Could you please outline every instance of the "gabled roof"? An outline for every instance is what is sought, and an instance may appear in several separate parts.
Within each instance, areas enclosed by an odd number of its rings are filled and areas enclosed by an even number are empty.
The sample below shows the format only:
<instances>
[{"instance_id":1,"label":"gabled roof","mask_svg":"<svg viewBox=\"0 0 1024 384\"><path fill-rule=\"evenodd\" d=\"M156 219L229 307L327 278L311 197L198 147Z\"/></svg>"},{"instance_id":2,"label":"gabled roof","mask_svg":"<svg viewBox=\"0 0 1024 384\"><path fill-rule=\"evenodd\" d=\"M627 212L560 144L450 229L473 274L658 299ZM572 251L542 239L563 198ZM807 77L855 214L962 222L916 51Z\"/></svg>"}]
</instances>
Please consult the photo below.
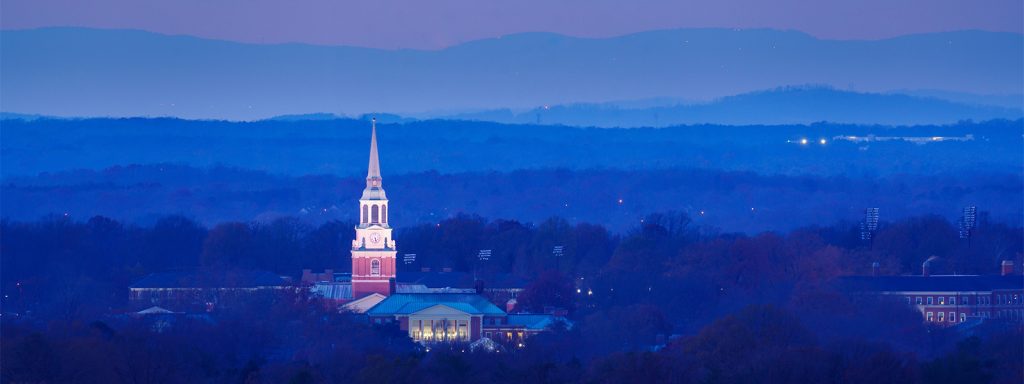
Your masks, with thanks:
<instances>
[{"instance_id":1,"label":"gabled roof","mask_svg":"<svg viewBox=\"0 0 1024 384\"><path fill-rule=\"evenodd\" d=\"M380 316L403 315L408 315L439 304L448 306L472 315L489 315L500 316L506 313L479 294L452 293L412 293L410 294L393 294L366 312L370 315Z\"/></svg>"},{"instance_id":2,"label":"gabled roof","mask_svg":"<svg viewBox=\"0 0 1024 384\"><path fill-rule=\"evenodd\" d=\"M436 308L446 307L468 314L476 314L476 308L469 304L465 303L451 303L453 302L443 303L422 302L420 303L409 303L402 311L408 311L408 314L416 314Z\"/></svg>"},{"instance_id":3,"label":"gabled roof","mask_svg":"<svg viewBox=\"0 0 1024 384\"><path fill-rule=\"evenodd\" d=\"M349 302L342 307L354 313L364 313L371 308L387 297L379 293L371 293L371 294L354 301Z\"/></svg>"},{"instance_id":4,"label":"gabled roof","mask_svg":"<svg viewBox=\"0 0 1024 384\"><path fill-rule=\"evenodd\" d=\"M839 289L855 292L966 292L977 291L984 292L996 290L1024 289L1024 276L1020 275L1001 276L997 275L935 275L929 276L908 275L904 276L849 276L840 278L837 282Z\"/></svg>"},{"instance_id":5,"label":"gabled roof","mask_svg":"<svg viewBox=\"0 0 1024 384\"><path fill-rule=\"evenodd\" d=\"M183 271L161 272L149 274L130 286L130 288L250 288L284 286L286 282L280 276L266 271L220 271L195 270L191 271Z\"/></svg>"},{"instance_id":6,"label":"gabled roof","mask_svg":"<svg viewBox=\"0 0 1024 384\"><path fill-rule=\"evenodd\" d=\"M351 283L319 282L310 286L310 292L318 297L326 299L339 300L349 300L353 299L353 293Z\"/></svg>"},{"instance_id":7,"label":"gabled roof","mask_svg":"<svg viewBox=\"0 0 1024 384\"><path fill-rule=\"evenodd\" d=\"M507 316L506 321L508 325L515 326L521 326L527 329L531 329L532 330L537 329L541 330L545 329L550 325L554 323L554 316L545 314L513 314Z\"/></svg>"},{"instance_id":8,"label":"gabled roof","mask_svg":"<svg viewBox=\"0 0 1024 384\"><path fill-rule=\"evenodd\" d=\"M459 272L402 272L397 274L396 278L399 283L424 285L429 288L465 288L470 289L474 287L475 282L470 274Z\"/></svg>"},{"instance_id":9,"label":"gabled roof","mask_svg":"<svg viewBox=\"0 0 1024 384\"><path fill-rule=\"evenodd\" d=\"M448 287L438 288L430 288L423 284L405 283L397 283L395 287L395 293L476 293L476 290L472 288L452 288Z\"/></svg>"},{"instance_id":10,"label":"gabled roof","mask_svg":"<svg viewBox=\"0 0 1024 384\"><path fill-rule=\"evenodd\" d=\"M401 272L396 276L398 283L413 284L421 284L431 288L458 288L473 289L476 285L476 280L472 274L461 272ZM484 289L491 288L501 289L514 288L523 288L527 285L527 281L510 274L500 274L492 277L478 279L483 281Z\"/></svg>"},{"instance_id":11,"label":"gabled roof","mask_svg":"<svg viewBox=\"0 0 1024 384\"><path fill-rule=\"evenodd\" d=\"M135 313L141 315L158 314L172 314L176 312L174 312L158 306L153 306L151 307L137 312Z\"/></svg>"}]
</instances>

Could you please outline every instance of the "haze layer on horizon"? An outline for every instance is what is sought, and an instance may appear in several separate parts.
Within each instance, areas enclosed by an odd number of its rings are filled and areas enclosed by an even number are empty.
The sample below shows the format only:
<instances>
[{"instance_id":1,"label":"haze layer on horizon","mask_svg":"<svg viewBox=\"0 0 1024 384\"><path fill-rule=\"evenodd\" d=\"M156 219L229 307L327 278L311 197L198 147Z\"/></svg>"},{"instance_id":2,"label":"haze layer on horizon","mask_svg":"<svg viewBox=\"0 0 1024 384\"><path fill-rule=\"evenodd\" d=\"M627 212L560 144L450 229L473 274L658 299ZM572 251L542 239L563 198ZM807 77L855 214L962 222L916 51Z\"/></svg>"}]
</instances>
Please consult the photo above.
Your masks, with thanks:
<instances>
[{"instance_id":1,"label":"haze layer on horizon","mask_svg":"<svg viewBox=\"0 0 1024 384\"><path fill-rule=\"evenodd\" d=\"M550 32L579 37L608 37L653 30L681 28L765 28L802 31L819 38L844 40L879 39L911 34L966 30L1024 33L1024 3L1017 0L996 0L981 2L950 0L904 0L824 1L790 0L767 2L755 0L693 1L648 0L629 1L597 0L575 0L552 2L536 0L502 1L441 0L435 1L396 0L373 2L344 2L325 0L286 2L264 0L244 1L217 1L185 0L169 2L144 2L129 0L99 0L86 2L71 0L8 0L1 5L0 28L7 30L70 26L111 29L135 29L167 34L184 35L248 43L298 43L396 49L400 48L439 49L470 41L526 32Z\"/></svg>"}]
</instances>

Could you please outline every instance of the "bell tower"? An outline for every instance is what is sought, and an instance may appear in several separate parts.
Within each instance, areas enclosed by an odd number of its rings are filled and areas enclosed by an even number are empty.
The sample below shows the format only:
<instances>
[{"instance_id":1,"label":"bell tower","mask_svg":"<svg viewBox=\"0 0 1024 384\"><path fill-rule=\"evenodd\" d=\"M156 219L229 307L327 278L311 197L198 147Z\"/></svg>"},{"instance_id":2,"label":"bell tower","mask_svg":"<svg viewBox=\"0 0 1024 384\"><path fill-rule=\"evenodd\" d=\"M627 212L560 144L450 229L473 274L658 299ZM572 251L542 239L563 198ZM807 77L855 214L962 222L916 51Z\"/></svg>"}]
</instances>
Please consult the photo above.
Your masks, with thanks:
<instances>
[{"instance_id":1,"label":"bell tower","mask_svg":"<svg viewBox=\"0 0 1024 384\"><path fill-rule=\"evenodd\" d=\"M353 298L357 299L372 293L390 295L392 282L396 275L396 248L388 218L389 203L382 185L378 155L375 122L373 118L371 136L368 172L366 179L366 186L359 201L359 223L355 228L355 236L351 249Z\"/></svg>"}]
</instances>

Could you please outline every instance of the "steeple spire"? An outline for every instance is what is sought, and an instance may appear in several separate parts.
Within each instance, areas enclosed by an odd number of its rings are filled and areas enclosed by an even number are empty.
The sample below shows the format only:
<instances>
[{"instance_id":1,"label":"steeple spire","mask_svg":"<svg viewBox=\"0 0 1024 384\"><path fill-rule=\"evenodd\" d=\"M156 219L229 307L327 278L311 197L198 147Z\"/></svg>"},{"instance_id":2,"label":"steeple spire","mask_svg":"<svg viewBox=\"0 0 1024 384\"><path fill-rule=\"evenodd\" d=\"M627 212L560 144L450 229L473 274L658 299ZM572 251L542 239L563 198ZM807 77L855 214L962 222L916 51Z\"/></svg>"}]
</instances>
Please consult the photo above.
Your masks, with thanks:
<instances>
[{"instance_id":1,"label":"steeple spire","mask_svg":"<svg viewBox=\"0 0 1024 384\"><path fill-rule=\"evenodd\" d=\"M376 133L376 119L372 118L372 128L368 172L366 180L367 182L367 188L381 187L381 177L379 163Z\"/></svg>"}]
</instances>

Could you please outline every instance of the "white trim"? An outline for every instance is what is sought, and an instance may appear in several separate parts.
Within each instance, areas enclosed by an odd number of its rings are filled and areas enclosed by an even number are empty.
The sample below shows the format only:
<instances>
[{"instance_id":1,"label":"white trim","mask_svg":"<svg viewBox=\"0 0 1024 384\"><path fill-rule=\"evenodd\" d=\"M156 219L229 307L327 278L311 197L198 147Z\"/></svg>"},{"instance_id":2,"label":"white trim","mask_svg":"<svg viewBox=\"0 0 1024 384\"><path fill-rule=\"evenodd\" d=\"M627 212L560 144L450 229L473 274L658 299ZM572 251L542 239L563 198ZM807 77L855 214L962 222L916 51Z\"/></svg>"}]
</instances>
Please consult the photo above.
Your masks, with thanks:
<instances>
[{"instance_id":1,"label":"white trim","mask_svg":"<svg viewBox=\"0 0 1024 384\"><path fill-rule=\"evenodd\" d=\"M352 252L352 257L359 258L388 258L397 259L396 256L397 251L393 249L382 249L378 250L374 249L361 249L357 250L353 249ZM391 253L390 255L371 255L368 253L378 253L376 252Z\"/></svg>"},{"instance_id":2,"label":"white trim","mask_svg":"<svg viewBox=\"0 0 1024 384\"><path fill-rule=\"evenodd\" d=\"M890 295L930 295L941 296L953 294L953 295L960 294L991 294L992 291L880 291L880 293Z\"/></svg>"}]
</instances>

